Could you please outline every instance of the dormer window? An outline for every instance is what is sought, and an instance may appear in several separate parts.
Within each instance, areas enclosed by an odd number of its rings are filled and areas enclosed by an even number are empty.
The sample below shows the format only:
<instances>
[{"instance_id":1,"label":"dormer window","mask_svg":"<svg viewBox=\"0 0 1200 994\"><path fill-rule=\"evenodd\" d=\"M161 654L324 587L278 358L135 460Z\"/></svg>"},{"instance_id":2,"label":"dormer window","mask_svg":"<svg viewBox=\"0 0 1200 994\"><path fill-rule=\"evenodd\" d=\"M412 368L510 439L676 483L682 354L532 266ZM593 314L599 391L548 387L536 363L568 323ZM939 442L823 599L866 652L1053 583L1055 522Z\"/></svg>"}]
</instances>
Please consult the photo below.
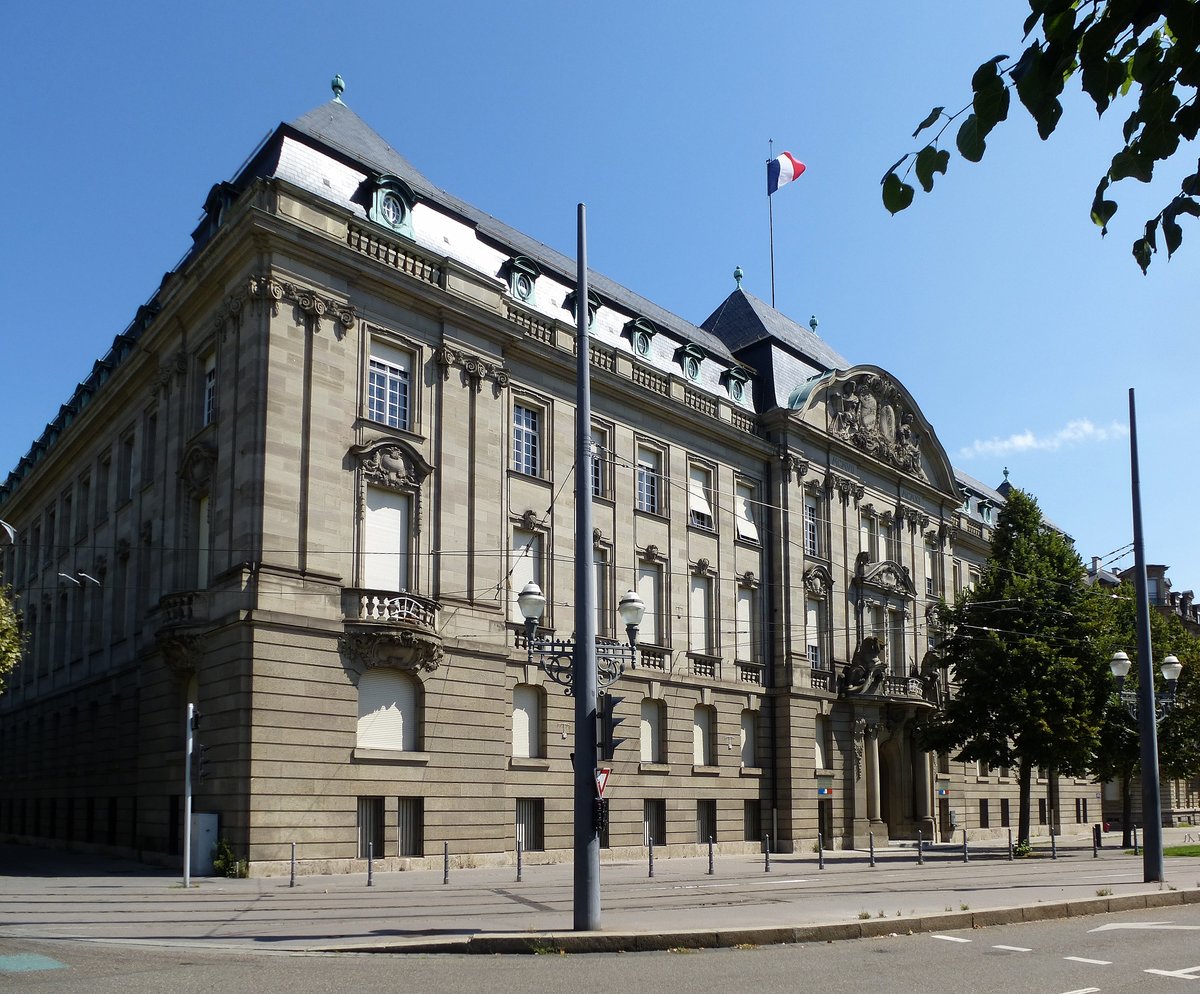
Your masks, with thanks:
<instances>
[{"instance_id":1,"label":"dormer window","mask_svg":"<svg viewBox=\"0 0 1200 994\"><path fill-rule=\"evenodd\" d=\"M370 220L410 237L412 236L411 216L415 197L410 187L400 178L388 175L381 175L375 182L372 194L369 214Z\"/></svg>"},{"instance_id":2,"label":"dormer window","mask_svg":"<svg viewBox=\"0 0 1200 994\"><path fill-rule=\"evenodd\" d=\"M749 374L744 370L739 368L731 368L725 374L726 388L731 399L738 404L745 401L746 386L750 378Z\"/></svg>"},{"instance_id":3,"label":"dormer window","mask_svg":"<svg viewBox=\"0 0 1200 994\"><path fill-rule=\"evenodd\" d=\"M676 355L686 378L694 381L698 379L700 374L700 365L704 358L704 352L696 346L691 344L683 345L678 351Z\"/></svg>"},{"instance_id":4,"label":"dormer window","mask_svg":"<svg viewBox=\"0 0 1200 994\"><path fill-rule=\"evenodd\" d=\"M588 328L592 327L596 314L601 306L601 299L589 289L587 306L588 312ZM576 308L577 291L570 291L564 300L563 307L572 314L573 319L578 320Z\"/></svg>"},{"instance_id":5,"label":"dormer window","mask_svg":"<svg viewBox=\"0 0 1200 994\"><path fill-rule=\"evenodd\" d=\"M659 330L653 323L642 317L637 317L626 323L622 333L629 338L632 349L639 356L645 357L649 356L652 340Z\"/></svg>"},{"instance_id":6,"label":"dormer window","mask_svg":"<svg viewBox=\"0 0 1200 994\"><path fill-rule=\"evenodd\" d=\"M517 256L505 262L501 270L501 276L507 281L509 291L514 298L531 305L535 303L535 287L536 281L541 274L540 268L534 261L522 256Z\"/></svg>"}]
</instances>

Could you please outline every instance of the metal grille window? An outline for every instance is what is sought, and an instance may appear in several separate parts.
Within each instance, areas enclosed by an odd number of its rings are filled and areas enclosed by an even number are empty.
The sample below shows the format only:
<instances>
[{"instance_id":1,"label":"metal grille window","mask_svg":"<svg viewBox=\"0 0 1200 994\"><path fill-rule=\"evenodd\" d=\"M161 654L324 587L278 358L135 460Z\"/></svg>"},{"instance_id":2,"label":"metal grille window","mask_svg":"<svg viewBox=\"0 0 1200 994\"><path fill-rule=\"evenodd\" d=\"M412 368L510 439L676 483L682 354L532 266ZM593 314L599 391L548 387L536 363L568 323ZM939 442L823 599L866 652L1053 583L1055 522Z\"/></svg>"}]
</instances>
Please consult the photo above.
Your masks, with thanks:
<instances>
[{"instance_id":1,"label":"metal grille window","mask_svg":"<svg viewBox=\"0 0 1200 994\"><path fill-rule=\"evenodd\" d=\"M544 800L540 798L517 798L516 803L516 840L526 852L544 850Z\"/></svg>"},{"instance_id":2,"label":"metal grille window","mask_svg":"<svg viewBox=\"0 0 1200 994\"><path fill-rule=\"evenodd\" d=\"M215 352L211 352L203 358L203 384L201 425L206 426L212 423L215 418L215 409L217 393L217 380L216 357Z\"/></svg>"},{"instance_id":3,"label":"metal grille window","mask_svg":"<svg viewBox=\"0 0 1200 994\"><path fill-rule=\"evenodd\" d=\"M661 486L661 454L654 450L646 447L639 447L637 453L636 481L637 483L636 506L638 510L654 513L662 513Z\"/></svg>"},{"instance_id":4,"label":"metal grille window","mask_svg":"<svg viewBox=\"0 0 1200 994\"><path fill-rule=\"evenodd\" d=\"M761 824L761 802L757 799L745 799L743 803L743 837L745 841L761 841L762 837Z\"/></svg>"},{"instance_id":5,"label":"metal grille window","mask_svg":"<svg viewBox=\"0 0 1200 994\"><path fill-rule=\"evenodd\" d=\"M358 858L366 859L370 856L377 858L384 856L384 805L382 797L359 797L357 808L358 850Z\"/></svg>"},{"instance_id":6,"label":"metal grille window","mask_svg":"<svg viewBox=\"0 0 1200 994\"><path fill-rule=\"evenodd\" d=\"M697 803L697 814L696 819L697 833L696 842L702 844L717 840L716 799L699 799Z\"/></svg>"},{"instance_id":7,"label":"metal grille window","mask_svg":"<svg viewBox=\"0 0 1200 994\"><path fill-rule=\"evenodd\" d=\"M666 807L664 799L644 799L643 806L644 844L664 845L666 841Z\"/></svg>"},{"instance_id":8,"label":"metal grille window","mask_svg":"<svg viewBox=\"0 0 1200 994\"><path fill-rule=\"evenodd\" d=\"M423 838L424 834L423 813L423 797L400 797L398 801L398 856L418 857L423 855Z\"/></svg>"},{"instance_id":9,"label":"metal grille window","mask_svg":"<svg viewBox=\"0 0 1200 994\"><path fill-rule=\"evenodd\" d=\"M371 420L396 428L407 430L410 424L410 375L411 359L406 353L379 343L372 343L368 379L368 415Z\"/></svg>"},{"instance_id":10,"label":"metal grille window","mask_svg":"<svg viewBox=\"0 0 1200 994\"><path fill-rule=\"evenodd\" d=\"M540 410L516 403L513 410L513 470L526 475L539 476L541 459L540 450Z\"/></svg>"}]
</instances>

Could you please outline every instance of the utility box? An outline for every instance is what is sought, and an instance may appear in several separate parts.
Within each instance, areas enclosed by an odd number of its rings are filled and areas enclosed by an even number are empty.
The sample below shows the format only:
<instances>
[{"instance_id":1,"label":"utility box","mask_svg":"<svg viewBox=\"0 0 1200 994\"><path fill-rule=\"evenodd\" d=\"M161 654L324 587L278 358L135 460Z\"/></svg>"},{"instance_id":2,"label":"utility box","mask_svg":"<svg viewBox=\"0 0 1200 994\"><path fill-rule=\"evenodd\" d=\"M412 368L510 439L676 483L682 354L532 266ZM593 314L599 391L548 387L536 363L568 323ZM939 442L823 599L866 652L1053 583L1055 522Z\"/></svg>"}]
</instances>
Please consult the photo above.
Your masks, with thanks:
<instances>
[{"instance_id":1,"label":"utility box","mask_svg":"<svg viewBox=\"0 0 1200 994\"><path fill-rule=\"evenodd\" d=\"M213 876L213 854L218 838L218 813L194 812L192 815L190 845L190 868L192 876Z\"/></svg>"}]
</instances>

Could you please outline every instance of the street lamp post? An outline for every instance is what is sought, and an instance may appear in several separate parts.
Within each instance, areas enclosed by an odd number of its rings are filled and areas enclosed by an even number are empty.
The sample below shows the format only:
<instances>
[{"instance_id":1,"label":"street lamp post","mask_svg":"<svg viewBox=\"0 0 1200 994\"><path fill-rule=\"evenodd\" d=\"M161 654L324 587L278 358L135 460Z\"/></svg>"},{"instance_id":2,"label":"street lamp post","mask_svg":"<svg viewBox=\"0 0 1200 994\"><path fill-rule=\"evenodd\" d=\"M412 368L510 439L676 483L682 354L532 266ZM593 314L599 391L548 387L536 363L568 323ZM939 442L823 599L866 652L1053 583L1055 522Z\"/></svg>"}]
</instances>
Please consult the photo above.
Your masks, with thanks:
<instances>
[{"instance_id":1,"label":"street lamp post","mask_svg":"<svg viewBox=\"0 0 1200 994\"><path fill-rule=\"evenodd\" d=\"M637 630L644 611L644 604L633 590L622 598L618 609L627 628L629 643L626 647L607 640L601 645L596 642L594 607L595 588L591 502L591 430L589 308L586 248L586 208L581 202L577 215L578 250L575 304L577 392L575 447L575 639L544 639L536 636L537 623L545 608L545 598L537 584L531 582L519 593L518 604L524 618L528 658L575 697L575 750L573 756L574 861L574 929L591 932L600 928L599 859L599 798L596 778L597 756L597 698L599 686L607 686L622 674L626 662L635 663ZM603 664L602 683L598 684L598 660Z\"/></svg>"}]
</instances>

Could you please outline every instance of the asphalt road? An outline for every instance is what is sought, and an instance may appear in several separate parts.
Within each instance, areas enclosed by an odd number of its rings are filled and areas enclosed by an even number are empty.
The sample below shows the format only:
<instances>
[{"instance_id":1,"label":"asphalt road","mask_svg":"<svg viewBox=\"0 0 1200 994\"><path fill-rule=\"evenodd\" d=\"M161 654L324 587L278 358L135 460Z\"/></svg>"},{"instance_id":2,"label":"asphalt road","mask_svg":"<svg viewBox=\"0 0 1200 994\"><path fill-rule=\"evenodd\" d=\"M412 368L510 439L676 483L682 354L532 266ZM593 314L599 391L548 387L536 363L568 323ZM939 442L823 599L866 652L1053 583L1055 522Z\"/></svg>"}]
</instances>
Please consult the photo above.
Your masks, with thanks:
<instances>
[{"instance_id":1,"label":"asphalt road","mask_svg":"<svg viewBox=\"0 0 1200 994\"><path fill-rule=\"evenodd\" d=\"M940 990L969 994L1099 994L1135 991L1169 991L1200 977L1200 906L1185 907L927 934L889 936L845 942L629 954L502 956L256 952L198 947L167 948L72 940L0 939L0 989L125 994L180 994L251 991L255 994L300 994L352 990L359 994L393 994L397 989L511 994L514 990L607 994L636 991L792 994L798 990L835 994ZM20 972L3 968L23 962L31 968Z\"/></svg>"}]
</instances>

